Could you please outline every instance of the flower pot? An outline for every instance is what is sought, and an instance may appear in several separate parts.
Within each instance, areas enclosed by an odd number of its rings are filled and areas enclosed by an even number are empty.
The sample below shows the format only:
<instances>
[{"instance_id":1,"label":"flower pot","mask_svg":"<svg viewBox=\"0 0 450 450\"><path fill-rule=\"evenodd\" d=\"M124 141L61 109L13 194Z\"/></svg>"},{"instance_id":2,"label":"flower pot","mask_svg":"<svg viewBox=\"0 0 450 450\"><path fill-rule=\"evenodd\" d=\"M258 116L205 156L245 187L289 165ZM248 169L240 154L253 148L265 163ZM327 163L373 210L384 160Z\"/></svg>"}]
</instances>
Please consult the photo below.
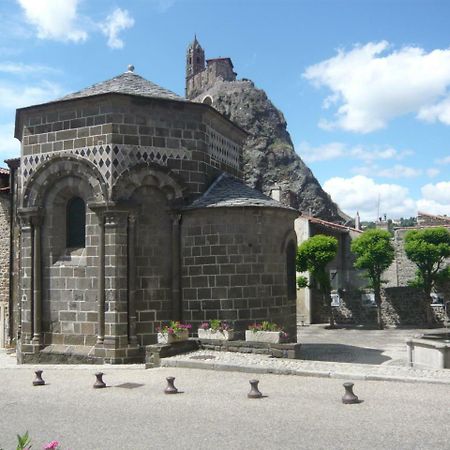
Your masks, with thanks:
<instances>
[{"instance_id":1,"label":"flower pot","mask_svg":"<svg viewBox=\"0 0 450 450\"><path fill-rule=\"evenodd\" d=\"M174 334L162 333L158 333L157 335L157 339L158 343L165 344L170 344L178 342L180 342L188 340L189 336L189 331L188 329L184 329Z\"/></svg>"},{"instance_id":2,"label":"flower pot","mask_svg":"<svg viewBox=\"0 0 450 450\"><path fill-rule=\"evenodd\" d=\"M245 340L249 342L261 342L277 344L283 342L282 333L279 331L260 331L246 330L245 335Z\"/></svg>"},{"instance_id":3,"label":"flower pot","mask_svg":"<svg viewBox=\"0 0 450 450\"><path fill-rule=\"evenodd\" d=\"M219 331L221 330L205 329L199 328L198 331L198 337L201 339L224 340L233 340L234 336L234 330L225 330Z\"/></svg>"}]
</instances>

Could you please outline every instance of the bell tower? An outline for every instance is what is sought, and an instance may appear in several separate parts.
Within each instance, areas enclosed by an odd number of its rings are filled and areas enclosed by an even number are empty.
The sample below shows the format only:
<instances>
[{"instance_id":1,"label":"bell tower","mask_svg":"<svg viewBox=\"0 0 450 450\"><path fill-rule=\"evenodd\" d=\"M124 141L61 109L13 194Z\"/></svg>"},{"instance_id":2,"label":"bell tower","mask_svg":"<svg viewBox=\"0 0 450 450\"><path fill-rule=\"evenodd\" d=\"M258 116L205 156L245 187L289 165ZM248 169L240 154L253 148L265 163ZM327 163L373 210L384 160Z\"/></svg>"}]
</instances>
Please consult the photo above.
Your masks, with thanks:
<instances>
[{"instance_id":1,"label":"bell tower","mask_svg":"<svg viewBox=\"0 0 450 450\"><path fill-rule=\"evenodd\" d=\"M186 57L186 94L189 90L188 88L189 80L197 74L205 70L205 53L203 49L197 40L196 36L194 36L194 40L189 46L187 50Z\"/></svg>"}]
</instances>

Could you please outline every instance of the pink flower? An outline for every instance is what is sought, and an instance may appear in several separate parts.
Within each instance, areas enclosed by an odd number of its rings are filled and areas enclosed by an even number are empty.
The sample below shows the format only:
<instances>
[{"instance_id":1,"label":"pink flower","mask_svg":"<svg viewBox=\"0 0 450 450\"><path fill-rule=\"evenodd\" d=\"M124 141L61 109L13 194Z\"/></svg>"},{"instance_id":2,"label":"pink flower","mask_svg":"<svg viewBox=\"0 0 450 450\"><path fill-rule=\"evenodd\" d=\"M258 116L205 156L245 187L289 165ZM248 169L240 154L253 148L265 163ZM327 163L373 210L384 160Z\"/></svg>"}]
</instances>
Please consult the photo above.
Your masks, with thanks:
<instances>
[{"instance_id":1,"label":"pink flower","mask_svg":"<svg viewBox=\"0 0 450 450\"><path fill-rule=\"evenodd\" d=\"M55 440L47 444L42 448L45 450L56 450L59 446L59 442Z\"/></svg>"}]
</instances>

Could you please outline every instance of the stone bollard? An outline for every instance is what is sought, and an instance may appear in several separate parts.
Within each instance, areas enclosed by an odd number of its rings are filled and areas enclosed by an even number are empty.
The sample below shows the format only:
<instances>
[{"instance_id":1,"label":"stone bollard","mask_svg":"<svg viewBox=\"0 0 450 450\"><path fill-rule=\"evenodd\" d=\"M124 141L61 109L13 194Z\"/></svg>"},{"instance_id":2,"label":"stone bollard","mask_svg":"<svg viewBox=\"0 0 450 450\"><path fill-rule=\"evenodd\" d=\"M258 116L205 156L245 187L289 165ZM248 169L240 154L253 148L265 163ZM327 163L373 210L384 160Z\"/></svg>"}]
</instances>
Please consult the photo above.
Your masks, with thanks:
<instances>
[{"instance_id":1,"label":"stone bollard","mask_svg":"<svg viewBox=\"0 0 450 450\"><path fill-rule=\"evenodd\" d=\"M246 397L254 399L258 398L262 398L263 394L259 391L258 386L259 380L251 379L249 382L251 386L251 390Z\"/></svg>"},{"instance_id":2,"label":"stone bollard","mask_svg":"<svg viewBox=\"0 0 450 450\"><path fill-rule=\"evenodd\" d=\"M105 373L99 372L95 374L96 378L96 382L94 383L93 388L97 389L106 387L106 385L102 378L104 374Z\"/></svg>"},{"instance_id":3,"label":"stone bollard","mask_svg":"<svg viewBox=\"0 0 450 450\"><path fill-rule=\"evenodd\" d=\"M354 383L348 382L347 382L343 384L343 385L345 389L345 393L343 397L342 398L342 402L345 404L353 404L360 403L360 402L357 396L353 393L353 389Z\"/></svg>"},{"instance_id":4,"label":"stone bollard","mask_svg":"<svg viewBox=\"0 0 450 450\"><path fill-rule=\"evenodd\" d=\"M36 377L33 382L33 386L38 386L45 385L45 381L42 379L42 375L43 371L41 370L36 370L35 373Z\"/></svg>"},{"instance_id":5,"label":"stone bollard","mask_svg":"<svg viewBox=\"0 0 450 450\"><path fill-rule=\"evenodd\" d=\"M176 394L178 393L178 389L174 386L174 383L175 377L168 377L166 378L167 382L167 386L164 391L165 394Z\"/></svg>"}]
</instances>

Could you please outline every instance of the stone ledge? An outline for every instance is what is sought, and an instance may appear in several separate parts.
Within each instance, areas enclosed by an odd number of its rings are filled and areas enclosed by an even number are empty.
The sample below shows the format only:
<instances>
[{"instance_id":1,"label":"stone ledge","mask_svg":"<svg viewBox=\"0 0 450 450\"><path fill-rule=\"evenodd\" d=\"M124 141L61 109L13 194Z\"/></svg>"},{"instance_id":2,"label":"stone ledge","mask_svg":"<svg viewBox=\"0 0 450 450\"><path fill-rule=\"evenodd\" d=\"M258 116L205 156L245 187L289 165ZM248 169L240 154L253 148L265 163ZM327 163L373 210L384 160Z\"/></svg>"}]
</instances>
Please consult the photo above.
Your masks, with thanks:
<instances>
[{"instance_id":1,"label":"stone ledge","mask_svg":"<svg viewBox=\"0 0 450 450\"><path fill-rule=\"evenodd\" d=\"M283 343L277 344L260 342L238 341L226 341L202 339L198 341L200 349L209 350L258 354L269 355L275 358L279 358L296 359L300 358L301 343Z\"/></svg>"},{"instance_id":2,"label":"stone ledge","mask_svg":"<svg viewBox=\"0 0 450 450\"><path fill-rule=\"evenodd\" d=\"M178 342L171 344L157 344L149 345L145 347L145 362L146 368L151 368L160 366L160 361L161 359L196 350L198 350L199 346L197 340L189 339L189 340Z\"/></svg>"}]
</instances>

